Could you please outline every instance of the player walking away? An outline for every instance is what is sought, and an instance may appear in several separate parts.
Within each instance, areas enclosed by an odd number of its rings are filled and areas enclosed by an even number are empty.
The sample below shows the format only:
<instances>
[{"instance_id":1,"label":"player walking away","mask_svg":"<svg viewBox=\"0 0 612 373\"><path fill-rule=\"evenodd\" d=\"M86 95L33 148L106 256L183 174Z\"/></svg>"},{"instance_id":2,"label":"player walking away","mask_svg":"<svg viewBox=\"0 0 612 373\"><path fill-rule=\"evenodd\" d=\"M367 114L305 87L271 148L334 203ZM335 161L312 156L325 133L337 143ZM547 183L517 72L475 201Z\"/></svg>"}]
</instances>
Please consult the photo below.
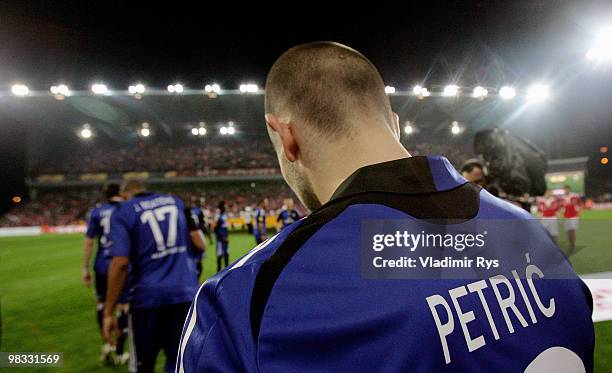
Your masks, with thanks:
<instances>
[{"instance_id":1,"label":"player walking away","mask_svg":"<svg viewBox=\"0 0 612 373\"><path fill-rule=\"evenodd\" d=\"M222 268L222 261L224 261L224 266L227 267L229 263L229 236L227 216L226 211L225 202L221 201L218 206L219 212L218 218L214 229L216 242L217 271L220 272Z\"/></svg>"},{"instance_id":2,"label":"player walking away","mask_svg":"<svg viewBox=\"0 0 612 373\"><path fill-rule=\"evenodd\" d=\"M205 282L196 295L183 332L177 372L387 372L588 372L593 370L594 334L589 291L533 216L466 181L443 156L411 157L400 142L399 118L393 114L384 84L374 65L357 51L333 42L317 42L291 48L276 61L266 80L266 122L285 180L312 213L264 242L230 267ZM415 254L405 247L376 251L361 242L371 220L400 221L457 232L466 222L478 226L504 219L504 224L491 225L478 254L499 259L520 252L515 278L508 267L501 274L478 280L444 276L450 268L430 268L434 277L415 279L387 279L390 274L410 272L410 268L394 268L378 277L364 276L362 255L419 255L421 259L441 253L440 248L417 246ZM522 249L507 243L518 236L529 248ZM520 232L508 228L513 223L527 223ZM542 262L542 255L554 260L550 266ZM474 274L476 267L462 272ZM467 237L458 232L456 240ZM466 248L467 256L476 253ZM522 255L527 249L534 255ZM456 219L463 222L457 229Z\"/></svg>"},{"instance_id":3,"label":"player walking away","mask_svg":"<svg viewBox=\"0 0 612 373\"><path fill-rule=\"evenodd\" d=\"M111 215L115 212L122 200L119 194L119 185L115 183L109 183L102 189L106 202L93 208L89 214L87 225L86 236L84 242L84 258L82 272L82 280L87 287L91 286L92 278L90 270L90 262L93 251L94 241L97 237L98 244L94 262L94 281L96 300L97 321L102 336L102 319L107 287L107 276L110 259L108 255L110 224ZM118 325L120 332L115 346L105 342L101 349L101 360L106 364L112 363L113 359L112 353L115 352L115 364L126 364L129 354L123 350L127 333L127 316L129 308L127 297L127 292L123 292L118 307Z\"/></svg>"},{"instance_id":4,"label":"player walking away","mask_svg":"<svg viewBox=\"0 0 612 373\"><path fill-rule=\"evenodd\" d=\"M204 213L202 209L204 205L204 200L200 199L200 206L197 205L197 200L193 198L193 206L190 208L189 213L195 225L199 228L203 235L207 237L210 243L212 239L210 232L208 230L205 219ZM204 251L198 249L190 246L191 253L196 267L196 271L198 282L203 270L203 264L202 262L205 254Z\"/></svg>"},{"instance_id":5,"label":"player walking away","mask_svg":"<svg viewBox=\"0 0 612 373\"><path fill-rule=\"evenodd\" d=\"M104 309L103 328L105 338L109 344L112 340L113 319L112 314L125 283L130 264L131 309L129 321L131 333L131 343L134 347L131 351L130 370L140 372L153 372L159 351L163 349L166 356L166 371L171 372L174 367L181 328L197 286L194 263L188 251L190 244L201 251L205 250L202 232L193 223L181 200L174 196L146 191L142 183L137 180L127 180L122 187L122 193L126 201L112 214L109 238L109 255L112 259L109 267L107 296Z\"/></svg>"},{"instance_id":6,"label":"player walking away","mask_svg":"<svg viewBox=\"0 0 612 373\"><path fill-rule=\"evenodd\" d=\"M267 224L266 219L269 203L267 198L262 198L264 199L260 200L254 214L254 227L253 232L255 239L256 243L259 244L267 239Z\"/></svg>"},{"instance_id":7,"label":"player walking away","mask_svg":"<svg viewBox=\"0 0 612 373\"><path fill-rule=\"evenodd\" d=\"M581 199L578 194L571 192L570 186L566 185L564 189L565 194L562 199L563 212L565 231L566 229L569 246L569 255L571 255L575 249L576 235L576 231L579 226L579 216L581 204Z\"/></svg>"},{"instance_id":8,"label":"player walking away","mask_svg":"<svg viewBox=\"0 0 612 373\"><path fill-rule=\"evenodd\" d=\"M281 224L281 230L292 224L300 219L300 215L294 206L294 202L292 198L285 199L283 208L276 221Z\"/></svg>"},{"instance_id":9,"label":"player walking away","mask_svg":"<svg viewBox=\"0 0 612 373\"><path fill-rule=\"evenodd\" d=\"M559 210L559 205L556 199L552 194L551 190L546 190L545 194L537 199L537 203L538 211L541 217L541 222L544 227L549 233L556 244L558 241L558 230L557 213Z\"/></svg>"}]
</instances>

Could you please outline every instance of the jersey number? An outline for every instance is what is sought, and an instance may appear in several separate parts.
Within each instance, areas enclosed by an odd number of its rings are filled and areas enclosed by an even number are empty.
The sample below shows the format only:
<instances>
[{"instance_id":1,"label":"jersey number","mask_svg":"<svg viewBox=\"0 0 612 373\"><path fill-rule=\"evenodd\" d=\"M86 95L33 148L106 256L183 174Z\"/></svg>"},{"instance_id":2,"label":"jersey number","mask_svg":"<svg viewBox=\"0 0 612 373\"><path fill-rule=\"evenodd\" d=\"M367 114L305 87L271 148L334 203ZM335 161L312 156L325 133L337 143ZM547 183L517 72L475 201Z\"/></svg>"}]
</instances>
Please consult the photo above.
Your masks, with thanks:
<instances>
[{"instance_id":1,"label":"jersey number","mask_svg":"<svg viewBox=\"0 0 612 373\"><path fill-rule=\"evenodd\" d=\"M148 210L142 213L140 218L142 223L147 223L150 228L158 250L163 252L167 248L171 248L175 246L177 236L178 210L176 205L166 205L152 210ZM168 219L168 226L167 237L164 236L159 223Z\"/></svg>"}]
</instances>

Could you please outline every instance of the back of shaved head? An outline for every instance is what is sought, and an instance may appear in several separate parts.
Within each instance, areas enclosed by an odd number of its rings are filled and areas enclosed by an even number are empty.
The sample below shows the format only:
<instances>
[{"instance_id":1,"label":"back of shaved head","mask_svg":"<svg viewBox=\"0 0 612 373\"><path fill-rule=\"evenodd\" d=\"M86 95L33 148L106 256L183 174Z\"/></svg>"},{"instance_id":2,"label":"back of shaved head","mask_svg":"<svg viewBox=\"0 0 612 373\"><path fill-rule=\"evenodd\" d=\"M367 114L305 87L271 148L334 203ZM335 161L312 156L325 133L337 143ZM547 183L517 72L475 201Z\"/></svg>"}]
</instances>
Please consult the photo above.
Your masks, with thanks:
<instances>
[{"instance_id":1,"label":"back of shaved head","mask_svg":"<svg viewBox=\"0 0 612 373\"><path fill-rule=\"evenodd\" d=\"M353 49L335 42L314 42L293 47L280 56L271 68L266 81L266 112L292 122L302 123L325 136L350 133L356 124L367 120L379 122L383 120L389 127L393 126L392 112L389 100L384 90L384 83L377 69L365 56Z\"/></svg>"}]
</instances>

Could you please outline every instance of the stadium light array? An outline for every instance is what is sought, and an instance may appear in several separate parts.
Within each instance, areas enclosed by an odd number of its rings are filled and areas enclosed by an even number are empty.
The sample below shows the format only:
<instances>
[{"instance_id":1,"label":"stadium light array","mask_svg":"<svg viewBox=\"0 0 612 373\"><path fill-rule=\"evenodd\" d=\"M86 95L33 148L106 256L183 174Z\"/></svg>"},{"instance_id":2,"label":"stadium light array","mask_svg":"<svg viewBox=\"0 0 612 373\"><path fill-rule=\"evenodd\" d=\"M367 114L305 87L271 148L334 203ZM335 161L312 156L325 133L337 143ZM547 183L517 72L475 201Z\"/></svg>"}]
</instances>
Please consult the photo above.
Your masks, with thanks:
<instances>
[{"instance_id":1,"label":"stadium light array","mask_svg":"<svg viewBox=\"0 0 612 373\"><path fill-rule=\"evenodd\" d=\"M167 91L171 93L175 93L179 94L183 92L184 90L184 88L182 84L176 83L177 84L169 85L168 84Z\"/></svg>"},{"instance_id":2,"label":"stadium light array","mask_svg":"<svg viewBox=\"0 0 612 373\"><path fill-rule=\"evenodd\" d=\"M247 84L241 84L239 87L240 92L243 93L256 93L259 91L259 87L255 84L249 83Z\"/></svg>"},{"instance_id":3,"label":"stadium light array","mask_svg":"<svg viewBox=\"0 0 612 373\"><path fill-rule=\"evenodd\" d=\"M21 84L16 84L11 87L11 91L13 95L20 97L26 96L29 92L29 88L25 85Z\"/></svg>"},{"instance_id":4,"label":"stadium light array","mask_svg":"<svg viewBox=\"0 0 612 373\"><path fill-rule=\"evenodd\" d=\"M537 83L539 84L535 84L528 89L527 98L529 102L541 102L547 100L550 96L549 90L548 86L544 85Z\"/></svg>"},{"instance_id":5,"label":"stadium light array","mask_svg":"<svg viewBox=\"0 0 612 373\"><path fill-rule=\"evenodd\" d=\"M231 121L229 121L227 126L222 126L220 129L220 134L223 135L234 135L235 133L234 123Z\"/></svg>"},{"instance_id":6,"label":"stadium light array","mask_svg":"<svg viewBox=\"0 0 612 373\"><path fill-rule=\"evenodd\" d=\"M395 87L391 86L385 86L385 93L388 94L394 94L396 91Z\"/></svg>"},{"instance_id":7,"label":"stadium light array","mask_svg":"<svg viewBox=\"0 0 612 373\"><path fill-rule=\"evenodd\" d=\"M587 59L592 60L598 62L608 62L612 61L612 27L609 27L600 31L596 36L593 46L588 50L586 55Z\"/></svg>"},{"instance_id":8,"label":"stadium light array","mask_svg":"<svg viewBox=\"0 0 612 373\"><path fill-rule=\"evenodd\" d=\"M499 91L499 95L502 99L507 100L513 99L516 95L516 91L513 87L507 86L503 86Z\"/></svg>"},{"instance_id":9,"label":"stadium light array","mask_svg":"<svg viewBox=\"0 0 612 373\"><path fill-rule=\"evenodd\" d=\"M459 92L459 87L456 85L452 84L446 86L443 91L443 95L449 97L453 96L457 96Z\"/></svg>"},{"instance_id":10,"label":"stadium light array","mask_svg":"<svg viewBox=\"0 0 612 373\"><path fill-rule=\"evenodd\" d=\"M194 127L191 129L191 133L195 136L202 136L206 135L207 131L205 127L205 123L204 122L200 122L198 127Z\"/></svg>"},{"instance_id":11,"label":"stadium light array","mask_svg":"<svg viewBox=\"0 0 612 373\"><path fill-rule=\"evenodd\" d=\"M404 128L404 132L408 135L410 135L414 133L414 129L410 121L407 121Z\"/></svg>"},{"instance_id":12,"label":"stadium light array","mask_svg":"<svg viewBox=\"0 0 612 373\"><path fill-rule=\"evenodd\" d=\"M139 129L139 134L143 137L149 137L151 134L150 126L149 123L145 122L143 123L142 123L140 131Z\"/></svg>"},{"instance_id":13,"label":"stadium light array","mask_svg":"<svg viewBox=\"0 0 612 373\"><path fill-rule=\"evenodd\" d=\"M146 89L144 85L140 83L136 83L138 84L130 85L128 88L129 93L133 95L139 94L143 94L144 93Z\"/></svg>"},{"instance_id":14,"label":"stadium light array","mask_svg":"<svg viewBox=\"0 0 612 373\"><path fill-rule=\"evenodd\" d=\"M86 140L90 139L93 135L93 132L89 124L85 124L80 131L79 134L81 138Z\"/></svg>"},{"instance_id":15,"label":"stadium light array","mask_svg":"<svg viewBox=\"0 0 612 373\"><path fill-rule=\"evenodd\" d=\"M108 93L108 89L106 85L104 84L96 83L98 84L93 84L91 87L91 91L95 94L101 95L106 94Z\"/></svg>"},{"instance_id":16,"label":"stadium light array","mask_svg":"<svg viewBox=\"0 0 612 373\"><path fill-rule=\"evenodd\" d=\"M220 93L221 89L220 85L216 83L212 83L214 84L207 84L205 87L205 92L208 93L212 93L216 94Z\"/></svg>"},{"instance_id":17,"label":"stadium light array","mask_svg":"<svg viewBox=\"0 0 612 373\"><path fill-rule=\"evenodd\" d=\"M459 125L457 121L453 121L451 125L451 133L456 136L457 135L458 135L461 133L462 129Z\"/></svg>"},{"instance_id":18,"label":"stadium light array","mask_svg":"<svg viewBox=\"0 0 612 373\"><path fill-rule=\"evenodd\" d=\"M488 92L489 91L485 88L480 86L478 86L473 89L473 91L472 96L475 98L479 98L481 99L487 96Z\"/></svg>"},{"instance_id":19,"label":"stadium light array","mask_svg":"<svg viewBox=\"0 0 612 373\"><path fill-rule=\"evenodd\" d=\"M60 84L56 86L55 85L50 87L50 91L53 95L60 96L67 96L71 94L71 92L67 85L64 84Z\"/></svg>"}]
</instances>

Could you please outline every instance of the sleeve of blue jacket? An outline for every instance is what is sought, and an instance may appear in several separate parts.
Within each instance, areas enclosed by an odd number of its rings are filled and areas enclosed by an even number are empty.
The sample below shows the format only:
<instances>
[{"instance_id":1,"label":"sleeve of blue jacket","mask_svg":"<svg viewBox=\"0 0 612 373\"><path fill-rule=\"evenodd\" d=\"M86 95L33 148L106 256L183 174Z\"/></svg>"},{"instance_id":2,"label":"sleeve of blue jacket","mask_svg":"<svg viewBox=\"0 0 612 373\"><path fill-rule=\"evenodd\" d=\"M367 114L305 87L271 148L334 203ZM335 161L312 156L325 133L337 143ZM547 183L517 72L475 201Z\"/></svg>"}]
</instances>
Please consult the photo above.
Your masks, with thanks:
<instances>
[{"instance_id":1,"label":"sleeve of blue jacket","mask_svg":"<svg viewBox=\"0 0 612 373\"><path fill-rule=\"evenodd\" d=\"M224 270L207 280L199 289L192 304L183 329L177 361L176 373L195 372L223 372L254 371L257 366L255 347L250 322L250 302L252 289L261 263L267 259L290 232L299 226L298 222L262 243Z\"/></svg>"},{"instance_id":2,"label":"sleeve of blue jacket","mask_svg":"<svg viewBox=\"0 0 612 373\"><path fill-rule=\"evenodd\" d=\"M200 289L192 305L184 326L176 372L182 372L236 371L240 370L232 340L229 334L223 313L215 306L215 288L209 284L205 284Z\"/></svg>"}]
</instances>

